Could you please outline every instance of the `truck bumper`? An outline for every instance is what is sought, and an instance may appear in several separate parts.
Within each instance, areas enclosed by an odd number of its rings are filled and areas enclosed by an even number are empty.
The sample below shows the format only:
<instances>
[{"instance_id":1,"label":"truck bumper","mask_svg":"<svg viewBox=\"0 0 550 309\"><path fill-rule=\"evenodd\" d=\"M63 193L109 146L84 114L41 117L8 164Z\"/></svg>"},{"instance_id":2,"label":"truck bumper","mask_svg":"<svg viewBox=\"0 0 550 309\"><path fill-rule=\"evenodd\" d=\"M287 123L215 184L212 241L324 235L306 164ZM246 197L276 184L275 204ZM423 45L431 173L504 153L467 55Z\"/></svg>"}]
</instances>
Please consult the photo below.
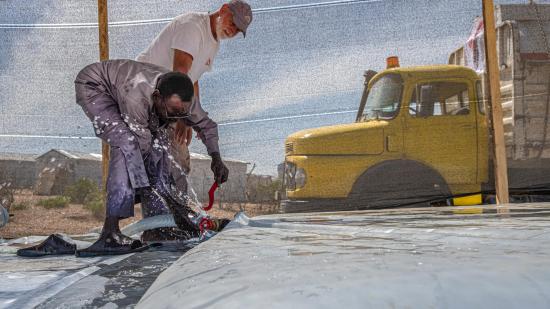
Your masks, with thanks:
<instances>
[{"instance_id":1,"label":"truck bumper","mask_svg":"<svg viewBox=\"0 0 550 309\"><path fill-rule=\"evenodd\" d=\"M281 212L285 213L316 212L338 211L353 210L359 209L351 203L348 199L319 199L297 200L291 200L287 199L281 201Z\"/></svg>"}]
</instances>

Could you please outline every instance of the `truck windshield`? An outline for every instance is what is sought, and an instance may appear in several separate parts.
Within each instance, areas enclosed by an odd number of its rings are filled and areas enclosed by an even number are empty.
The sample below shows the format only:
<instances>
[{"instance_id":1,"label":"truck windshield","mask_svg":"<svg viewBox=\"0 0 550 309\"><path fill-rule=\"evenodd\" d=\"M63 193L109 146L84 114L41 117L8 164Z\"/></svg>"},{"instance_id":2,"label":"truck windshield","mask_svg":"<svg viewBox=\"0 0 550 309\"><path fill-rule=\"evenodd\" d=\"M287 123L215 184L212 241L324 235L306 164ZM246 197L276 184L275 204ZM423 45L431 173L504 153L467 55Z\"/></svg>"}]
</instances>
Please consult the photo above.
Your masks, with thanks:
<instances>
[{"instance_id":1,"label":"truck windshield","mask_svg":"<svg viewBox=\"0 0 550 309\"><path fill-rule=\"evenodd\" d=\"M400 104L403 86L403 82L401 76L398 74L389 74L376 81L369 91L363 114L363 119L366 120L384 118L382 119L394 118L398 111Z\"/></svg>"}]
</instances>

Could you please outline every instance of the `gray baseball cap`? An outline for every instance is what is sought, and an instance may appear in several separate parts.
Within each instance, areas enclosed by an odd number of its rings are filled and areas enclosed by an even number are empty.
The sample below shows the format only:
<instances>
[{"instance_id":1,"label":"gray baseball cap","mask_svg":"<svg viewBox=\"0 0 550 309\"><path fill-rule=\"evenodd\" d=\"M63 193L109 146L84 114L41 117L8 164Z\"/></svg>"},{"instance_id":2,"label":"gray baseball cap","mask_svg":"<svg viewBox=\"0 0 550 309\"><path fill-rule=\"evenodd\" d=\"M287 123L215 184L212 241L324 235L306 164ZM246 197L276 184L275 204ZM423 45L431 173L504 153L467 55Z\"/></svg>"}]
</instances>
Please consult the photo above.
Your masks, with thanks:
<instances>
[{"instance_id":1,"label":"gray baseball cap","mask_svg":"<svg viewBox=\"0 0 550 309\"><path fill-rule=\"evenodd\" d=\"M243 36L246 36L246 32L247 28L252 21L252 12L251 8L249 4L242 0L232 0L227 3L233 15L233 21L235 25L243 34Z\"/></svg>"}]
</instances>

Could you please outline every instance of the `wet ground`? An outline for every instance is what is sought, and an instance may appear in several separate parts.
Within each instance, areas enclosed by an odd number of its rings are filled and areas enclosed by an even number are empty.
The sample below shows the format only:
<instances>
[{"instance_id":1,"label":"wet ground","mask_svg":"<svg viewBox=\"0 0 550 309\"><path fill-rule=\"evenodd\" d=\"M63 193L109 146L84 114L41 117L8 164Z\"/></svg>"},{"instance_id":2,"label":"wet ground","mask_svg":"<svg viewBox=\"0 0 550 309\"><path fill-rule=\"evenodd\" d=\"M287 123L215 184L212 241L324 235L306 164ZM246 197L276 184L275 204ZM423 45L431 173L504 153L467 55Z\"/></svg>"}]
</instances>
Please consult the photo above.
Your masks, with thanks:
<instances>
[{"instance_id":1,"label":"wet ground","mask_svg":"<svg viewBox=\"0 0 550 309\"><path fill-rule=\"evenodd\" d=\"M28 246L42 238L30 238L28 244L13 244L9 246L0 246L0 304L0 308L126 308L134 306L157 277L163 271L182 255L196 244L192 242L186 243L173 243L144 252L112 257L80 258L68 256L37 258L21 258L14 255L17 248ZM84 247L89 243L81 242L78 247Z\"/></svg>"},{"instance_id":2,"label":"wet ground","mask_svg":"<svg viewBox=\"0 0 550 309\"><path fill-rule=\"evenodd\" d=\"M38 308L57 308L64 307L93 308L114 307L125 308L134 306L157 277L163 271L182 255L185 251L150 251L132 255L112 264L104 264L96 271L42 303ZM92 297L90 291L95 291Z\"/></svg>"}]
</instances>

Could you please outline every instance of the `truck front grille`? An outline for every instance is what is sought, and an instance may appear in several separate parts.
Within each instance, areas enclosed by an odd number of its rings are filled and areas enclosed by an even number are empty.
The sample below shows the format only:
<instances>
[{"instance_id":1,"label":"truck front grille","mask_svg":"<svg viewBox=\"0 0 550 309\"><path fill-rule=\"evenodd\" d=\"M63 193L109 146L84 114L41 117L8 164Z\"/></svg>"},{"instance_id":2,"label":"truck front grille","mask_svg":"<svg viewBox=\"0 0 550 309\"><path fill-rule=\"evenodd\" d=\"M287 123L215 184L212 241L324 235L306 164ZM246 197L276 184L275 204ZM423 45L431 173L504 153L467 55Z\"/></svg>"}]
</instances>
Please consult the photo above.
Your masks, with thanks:
<instances>
[{"instance_id":1,"label":"truck front grille","mask_svg":"<svg viewBox=\"0 0 550 309\"><path fill-rule=\"evenodd\" d=\"M285 150L286 154L290 154L294 151L293 144L294 143L288 142L290 143L286 143L285 148Z\"/></svg>"}]
</instances>

